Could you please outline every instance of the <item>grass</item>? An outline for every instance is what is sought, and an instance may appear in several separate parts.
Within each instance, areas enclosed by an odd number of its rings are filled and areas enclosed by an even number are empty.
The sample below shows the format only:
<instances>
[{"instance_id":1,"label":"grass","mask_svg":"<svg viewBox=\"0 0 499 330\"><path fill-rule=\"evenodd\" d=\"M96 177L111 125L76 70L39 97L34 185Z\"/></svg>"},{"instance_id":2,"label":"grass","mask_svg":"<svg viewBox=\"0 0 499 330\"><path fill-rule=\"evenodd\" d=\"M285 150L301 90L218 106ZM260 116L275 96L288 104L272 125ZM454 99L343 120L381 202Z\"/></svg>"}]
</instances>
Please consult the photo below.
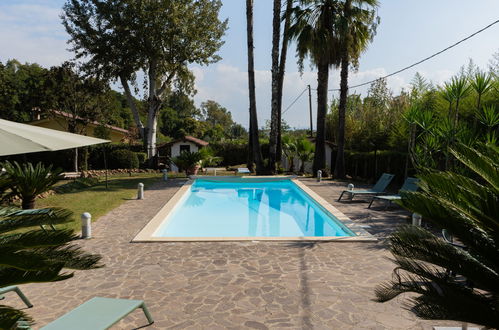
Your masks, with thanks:
<instances>
[{"instance_id":1,"label":"grass","mask_svg":"<svg viewBox=\"0 0 499 330\"><path fill-rule=\"evenodd\" d=\"M149 173L145 174L134 174L131 178L128 174L121 176L115 176L109 177L107 191L103 177L97 185L74 190L68 192L55 194L42 199L38 199L36 203L36 208L53 207L61 207L71 210L74 214L74 221L66 225L66 227L79 231L81 226L80 217L83 212L89 212L92 216L92 221L96 221L100 217L120 205L125 201L136 197L137 191L137 186L139 182L144 183L146 192L150 185L161 178L161 175L156 173Z\"/></svg>"}]
</instances>

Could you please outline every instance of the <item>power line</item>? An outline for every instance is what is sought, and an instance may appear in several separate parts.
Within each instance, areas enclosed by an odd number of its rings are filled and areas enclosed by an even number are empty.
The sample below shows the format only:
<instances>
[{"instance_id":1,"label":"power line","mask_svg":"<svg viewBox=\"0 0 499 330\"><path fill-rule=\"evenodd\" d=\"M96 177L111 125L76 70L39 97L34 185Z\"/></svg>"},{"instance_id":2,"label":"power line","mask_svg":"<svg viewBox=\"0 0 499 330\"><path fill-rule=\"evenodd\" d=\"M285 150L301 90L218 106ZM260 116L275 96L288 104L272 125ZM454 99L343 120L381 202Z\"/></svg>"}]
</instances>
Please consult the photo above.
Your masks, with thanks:
<instances>
[{"instance_id":1,"label":"power line","mask_svg":"<svg viewBox=\"0 0 499 330\"><path fill-rule=\"evenodd\" d=\"M367 85L372 83L378 80L383 79L390 77L407 70L422 63L427 61L460 44L465 41L486 30L499 22L499 20L496 20L483 28L447 47L438 52L431 55L423 59L401 69L384 76L359 84L348 87L350 88L355 88ZM283 114L287 112L298 100L305 92L309 88L305 88L286 109L281 113ZM335 89L330 89L327 91L341 91L337 88Z\"/></svg>"},{"instance_id":2,"label":"power line","mask_svg":"<svg viewBox=\"0 0 499 330\"><path fill-rule=\"evenodd\" d=\"M308 90L308 87L304 89L295 99L282 113L281 115L285 114L298 100L305 92L306 91Z\"/></svg>"},{"instance_id":3,"label":"power line","mask_svg":"<svg viewBox=\"0 0 499 330\"><path fill-rule=\"evenodd\" d=\"M429 56L419 61L412 64L401 69L379 78L360 84L352 86L349 86L349 88L354 88L359 87L370 84L380 79L384 79L402 72L422 63L456 46L465 41L486 30L499 22L499 20L496 20L483 28L477 31L463 39L445 48L440 51ZM330 89L327 91L340 91L340 89Z\"/></svg>"}]
</instances>

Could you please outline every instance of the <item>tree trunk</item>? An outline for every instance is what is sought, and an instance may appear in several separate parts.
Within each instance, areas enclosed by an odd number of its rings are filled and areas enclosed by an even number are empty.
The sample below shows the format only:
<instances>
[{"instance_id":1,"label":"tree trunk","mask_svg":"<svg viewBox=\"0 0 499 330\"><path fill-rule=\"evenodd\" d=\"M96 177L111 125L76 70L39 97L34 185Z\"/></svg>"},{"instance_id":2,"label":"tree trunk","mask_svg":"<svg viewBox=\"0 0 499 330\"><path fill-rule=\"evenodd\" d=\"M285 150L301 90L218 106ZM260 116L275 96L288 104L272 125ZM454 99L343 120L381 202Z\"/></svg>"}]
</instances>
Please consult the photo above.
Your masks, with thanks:
<instances>
[{"instance_id":1,"label":"tree trunk","mask_svg":"<svg viewBox=\"0 0 499 330\"><path fill-rule=\"evenodd\" d=\"M346 114L347 97L348 91L348 71L349 63L347 51L345 48L343 51L341 63L341 70L340 77L341 75L340 88L340 98L338 110L338 136L337 147L338 149L334 172L334 176L341 179L345 178L345 162L344 158L345 140L345 126L346 122L345 118Z\"/></svg>"},{"instance_id":2,"label":"tree trunk","mask_svg":"<svg viewBox=\"0 0 499 330\"><path fill-rule=\"evenodd\" d=\"M278 100L279 92L278 93L279 85L279 55L280 33L280 22L281 0L274 0L273 15L273 24L272 47L271 55L272 61L271 76L272 74L271 93L271 120L269 142L269 170L271 174L275 174L277 157L277 138L279 127L279 110L278 108L279 104Z\"/></svg>"},{"instance_id":3,"label":"tree trunk","mask_svg":"<svg viewBox=\"0 0 499 330\"><path fill-rule=\"evenodd\" d=\"M318 76L317 99L317 126L315 146L315 151L313 165L313 176L317 176L317 171L325 168L325 123L327 111L327 92L328 86L329 66L326 61L322 60L318 65Z\"/></svg>"},{"instance_id":4,"label":"tree trunk","mask_svg":"<svg viewBox=\"0 0 499 330\"><path fill-rule=\"evenodd\" d=\"M251 134L249 134L248 137L248 143L247 166L250 171L253 172L256 170L254 164L254 160L253 147L252 143ZM250 119L249 128L249 133L253 132L252 131L252 128L251 121Z\"/></svg>"},{"instance_id":5,"label":"tree trunk","mask_svg":"<svg viewBox=\"0 0 499 330\"><path fill-rule=\"evenodd\" d=\"M138 110L130 90L127 80L124 76L120 75L120 80L126 96L127 102L132 112L137 129L138 127L140 137L144 140L144 146L145 144L145 137L144 126L140 118Z\"/></svg>"},{"instance_id":6,"label":"tree trunk","mask_svg":"<svg viewBox=\"0 0 499 330\"><path fill-rule=\"evenodd\" d=\"M32 198L30 198L24 199L23 197L22 202L22 209L34 209L35 207L35 201L36 197Z\"/></svg>"},{"instance_id":7,"label":"tree trunk","mask_svg":"<svg viewBox=\"0 0 499 330\"><path fill-rule=\"evenodd\" d=\"M282 105L283 83L285 72L286 59L287 55L288 40L287 36L290 25L291 19L291 12L292 8L293 0L287 0L285 15L284 29L283 34L283 38L279 63L278 95L277 97L278 105L278 121L276 157L277 162L280 163L282 159Z\"/></svg>"},{"instance_id":8,"label":"tree trunk","mask_svg":"<svg viewBox=\"0 0 499 330\"><path fill-rule=\"evenodd\" d=\"M340 98L338 110L338 138L337 145L338 149L334 172L335 177L343 179L346 175L345 170L345 160L344 156L345 142L345 129L346 121L345 119L347 102L348 90L349 49L350 41L349 28L347 24L345 28L345 39L342 45L341 54L340 90ZM351 0L346 0L344 4L344 9L345 21L350 20L351 10Z\"/></svg>"},{"instance_id":9,"label":"tree trunk","mask_svg":"<svg viewBox=\"0 0 499 330\"><path fill-rule=\"evenodd\" d=\"M254 57L253 34L253 0L246 0L247 33L248 63L248 72L249 94L249 109L250 127L249 138L251 141L251 145L253 153L253 160L256 165L256 174L263 174L263 165L260 146L259 142L258 125L256 105L255 80L254 73Z\"/></svg>"}]
</instances>

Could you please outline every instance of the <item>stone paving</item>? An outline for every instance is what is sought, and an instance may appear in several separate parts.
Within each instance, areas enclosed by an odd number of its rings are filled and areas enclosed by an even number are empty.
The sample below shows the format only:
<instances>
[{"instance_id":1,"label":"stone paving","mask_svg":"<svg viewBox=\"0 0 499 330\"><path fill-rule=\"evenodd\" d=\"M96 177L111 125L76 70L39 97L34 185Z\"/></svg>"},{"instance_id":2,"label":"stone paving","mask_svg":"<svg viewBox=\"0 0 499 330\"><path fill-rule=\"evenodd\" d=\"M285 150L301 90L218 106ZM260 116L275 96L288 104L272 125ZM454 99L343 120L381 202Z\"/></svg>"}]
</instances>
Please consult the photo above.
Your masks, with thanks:
<instances>
[{"instance_id":1,"label":"stone paving","mask_svg":"<svg viewBox=\"0 0 499 330\"><path fill-rule=\"evenodd\" d=\"M346 184L329 181L317 183L311 179L302 179L308 186L354 220L368 226L367 230L382 239L377 243L349 243L228 242L129 243L129 242L171 197L182 183L180 179L158 183L146 191L146 200L130 200L99 219L93 226L93 239L78 242L85 250L103 255L104 268L77 272L73 278L62 282L23 285L22 289L35 306L26 310L37 322L35 329L64 314L94 296L139 299L145 300L156 322L147 329L430 329L434 325L453 325L453 322L421 321L401 307L401 298L383 304L372 302L374 286L390 278L393 265L387 258L389 254L381 240L409 215L396 208L385 211L379 208L367 210L367 204L358 202L336 202L339 192ZM143 327L148 323L141 311L136 310L112 329L129 329ZM22 306L17 297L8 294L8 304Z\"/></svg>"}]
</instances>

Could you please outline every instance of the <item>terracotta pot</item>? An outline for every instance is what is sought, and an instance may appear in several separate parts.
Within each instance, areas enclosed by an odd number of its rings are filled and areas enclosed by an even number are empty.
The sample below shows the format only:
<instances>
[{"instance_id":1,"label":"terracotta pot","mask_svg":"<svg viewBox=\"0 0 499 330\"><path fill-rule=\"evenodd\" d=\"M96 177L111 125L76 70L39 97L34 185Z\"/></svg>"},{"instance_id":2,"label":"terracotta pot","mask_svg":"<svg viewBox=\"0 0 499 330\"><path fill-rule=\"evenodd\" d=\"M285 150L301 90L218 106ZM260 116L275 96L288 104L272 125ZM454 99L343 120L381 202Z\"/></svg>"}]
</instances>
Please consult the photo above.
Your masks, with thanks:
<instances>
[{"instance_id":1,"label":"terracotta pot","mask_svg":"<svg viewBox=\"0 0 499 330\"><path fill-rule=\"evenodd\" d=\"M200 168L200 165L194 165L196 166L192 167L186 171L187 173L185 174L190 175L197 175L198 172Z\"/></svg>"}]
</instances>

